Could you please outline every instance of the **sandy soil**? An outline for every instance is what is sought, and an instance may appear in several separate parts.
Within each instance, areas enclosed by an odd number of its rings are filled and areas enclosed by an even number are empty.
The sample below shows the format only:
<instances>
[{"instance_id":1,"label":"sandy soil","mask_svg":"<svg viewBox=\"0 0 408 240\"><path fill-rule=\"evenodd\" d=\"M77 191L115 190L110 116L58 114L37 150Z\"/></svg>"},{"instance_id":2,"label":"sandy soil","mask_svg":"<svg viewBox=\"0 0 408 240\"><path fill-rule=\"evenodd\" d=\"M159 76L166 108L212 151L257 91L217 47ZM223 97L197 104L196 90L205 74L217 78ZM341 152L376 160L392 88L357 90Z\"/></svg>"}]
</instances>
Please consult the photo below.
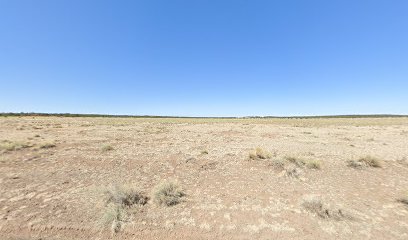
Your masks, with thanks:
<instances>
[{"instance_id":1,"label":"sandy soil","mask_svg":"<svg viewBox=\"0 0 408 240\"><path fill-rule=\"evenodd\" d=\"M0 149L0 239L12 240L57 239L284 239L408 239L408 205L397 200L408 195L408 118L367 119L293 119L253 120L92 118L34 117L0 117L0 142L5 146L15 145L17 149ZM119 233L113 234L110 228L101 226L100 221L106 209L102 188L113 185L132 185L150 196L154 186L165 180L177 181L187 194L181 203L172 207L159 206L150 200L145 206L133 206ZM348 161L356 160L369 154L382 161L382 168L365 166L356 169L348 166ZM304 201L312 196L320 199L324 206L324 215L304 207ZM320 170L294 164L285 159L289 156L308 162L315 161L320 163ZM249 153L259 147L271 153L270 159L249 159ZM105 145L111 146L114 150L102 151Z\"/></svg>"}]
</instances>

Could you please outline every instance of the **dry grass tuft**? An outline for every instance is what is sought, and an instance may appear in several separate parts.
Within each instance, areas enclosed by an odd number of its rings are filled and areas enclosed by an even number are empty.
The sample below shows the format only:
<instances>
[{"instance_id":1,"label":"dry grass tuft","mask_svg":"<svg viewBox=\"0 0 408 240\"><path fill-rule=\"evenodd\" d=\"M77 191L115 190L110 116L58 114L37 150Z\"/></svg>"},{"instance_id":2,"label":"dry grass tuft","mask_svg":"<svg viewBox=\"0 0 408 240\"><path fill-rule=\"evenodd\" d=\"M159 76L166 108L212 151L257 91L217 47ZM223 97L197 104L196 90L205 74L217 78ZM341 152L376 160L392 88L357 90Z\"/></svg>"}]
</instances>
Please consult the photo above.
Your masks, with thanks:
<instances>
[{"instance_id":1,"label":"dry grass tuft","mask_svg":"<svg viewBox=\"0 0 408 240\"><path fill-rule=\"evenodd\" d=\"M272 156L273 155L269 152L259 147L249 153L249 158L253 160L260 159L270 159Z\"/></svg>"},{"instance_id":2,"label":"dry grass tuft","mask_svg":"<svg viewBox=\"0 0 408 240\"><path fill-rule=\"evenodd\" d=\"M377 168L381 168L382 167L382 163L381 160L378 159L374 157L368 155L368 156L363 157L359 159L359 162L361 162L367 165L368 166Z\"/></svg>"},{"instance_id":3,"label":"dry grass tuft","mask_svg":"<svg viewBox=\"0 0 408 240\"><path fill-rule=\"evenodd\" d=\"M110 225L112 233L114 234L118 232L122 229L124 224L127 220L129 216L128 211L132 206L137 205L145 205L149 199L140 192L135 189L130 187L120 186L115 186L108 188L104 191L106 208L101 220L102 226L106 227Z\"/></svg>"},{"instance_id":4,"label":"dry grass tuft","mask_svg":"<svg viewBox=\"0 0 408 240\"><path fill-rule=\"evenodd\" d=\"M289 162L294 164L299 167L304 167L306 165L306 161L303 159L292 156L286 156L285 159Z\"/></svg>"},{"instance_id":5,"label":"dry grass tuft","mask_svg":"<svg viewBox=\"0 0 408 240\"><path fill-rule=\"evenodd\" d=\"M271 166L275 168L276 169L278 169L283 170L285 166L285 161L281 159L273 158L275 159L271 159L270 163L269 161L269 166Z\"/></svg>"},{"instance_id":6,"label":"dry grass tuft","mask_svg":"<svg viewBox=\"0 0 408 240\"><path fill-rule=\"evenodd\" d=\"M117 233L122 229L124 222L126 222L127 218L127 211L122 207L116 205L112 205L108 207L104 213L102 218L101 221L102 226L111 228L112 234L116 234Z\"/></svg>"},{"instance_id":7,"label":"dry grass tuft","mask_svg":"<svg viewBox=\"0 0 408 240\"><path fill-rule=\"evenodd\" d=\"M200 152L202 153L200 154L205 155L206 155L210 153L206 150L204 150Z\"/></svg>"},{"instance_id":8,"label":"dry grass tuft","mask_svg":"<svg viewBox=\"0 0 408 240\"><path fill-rule=\"evenodd\" d=\"M311 160L306 162L306 167L310 169L321 169L321 162L317 160Z\"/></svg>"},{"instance_id":9,"label":"dry grass tuft","mask_svg":"<svg viewBox=\"0 0 408 240\"><path fill-rule=\"evenodd\" d=\"M126 207L130 207L134 205L144 205L148 202L148 197L144 196L144 194L134 188L122 186L116 186L108 188L105 192L106 200L106 204L112 203L116 205Z\"/></svg>"},{"instance_id":10,"label":"dry grass tuft","mask_svg":"<svg viewBox=\"0 0 408 240\"><path fill-rule=\"evenodd\" d=\"M16 151L25 148L31 147L30 145L20 142L14 142L6 140L5 140L0 143L0 151L6 151L4 152L11 151Z\"/></svg>"},{"instance_id":11,"label":"dry grass tuft","mask_svg":"<svg viewBox=\"0 0 408 240\"><path fill-rule=\"evenodd\" d=\"M287 167L285 170L285 175L288 177L295 178L299 178L302 173L302 171L298 168L297 167L292 165L292 166Z\"/></svg>"},{"instance_id":12,"label":"dry grass tuft","mask_svg":"<svg viewBox=\"0 0 408 240\"><path fill-rule=\"evenodd\" d=\"M154 200L158 205L162 205L171 206L175 205L181 202L183 196L185 196L185 195L181 187L175 182L163 182L155 187L153 190L153 194Z\"/></svg>"},{"instance_id":13,"label":"dry grass tuft","mask_svg":"<svg viewBox=\"0 0 408 240\"><path fill-rule=\"evenodd\" d=\"M270 165L275 167L279 169L284 169L286 173L287 176L294 177L298 177L300 173L300 169L305 168L305 167L309 169L317 169L317 170L321 169L322 164L321 161L317 160L307 160L300 158L292 156L287 156L283 158L285 159L272 159ZM288 162L289 166L287 167L286 168Z\"/></svg>"},{"instance_id":14,"label":"dry grass tuft","mask_svg":"<svg viewBox=\"0 0 408 240\"><path fill-rule=\"evenodd\" d=\"M371 167L378 168L382 168L382 161L377 158L373 157L368 155L357 160L351 160L347 162L347 164L348 166L353 168L360 169L364 167Z\"/></svg>"},{"instance_id":15,"label":"dry grass tuft","mask_svg":"<svg viewBox=\"0 0 408 240\"><path fill-rule=\"evenodd\" d=\"M308 211L316 215L321 218L326 219L343 220L341 219L347 218L341 209L334 209L334 210L327 206L323 204L322 200L319 198L315 196L310 196L303 199L302 206Z\"/></svg>"},{"instance_id":16,"label":"dry grass tuft","mask_svg":"<svg viewBox=\"0 0 408 240\"><path fill-rule=\"evenodd\" d=\"M110 145L103 145L101 149L103 152L111 151L115 149Z\"/></svg>"},{"instance_id":17,"label":"dry grass tuft","mask_svg":"<svg viewBox=\"0 0 408 240\"><path fill-rule=\"evenodd\" d=\"M52 143L42 143L37 146L41 149L47 149L56 147L56 144Z\"/></svg>"}]
</instances>

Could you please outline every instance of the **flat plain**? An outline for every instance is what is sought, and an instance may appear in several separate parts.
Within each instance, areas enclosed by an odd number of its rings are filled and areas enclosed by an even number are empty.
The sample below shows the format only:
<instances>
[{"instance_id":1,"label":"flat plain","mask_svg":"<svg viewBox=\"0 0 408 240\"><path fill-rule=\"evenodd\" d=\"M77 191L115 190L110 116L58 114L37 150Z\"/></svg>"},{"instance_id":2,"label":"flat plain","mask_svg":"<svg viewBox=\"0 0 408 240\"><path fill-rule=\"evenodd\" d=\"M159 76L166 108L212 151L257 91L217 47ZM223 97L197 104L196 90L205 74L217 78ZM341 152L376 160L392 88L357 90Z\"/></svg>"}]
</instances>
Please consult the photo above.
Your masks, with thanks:
<instances>
[{"instance_id":1,"label":"flat plain","mask_svg":"<svg viewBox=\"0 0 408 240\"><path fill-rule=\"evenodd\" d=\"M0 117L0 239L10 240L95 239L408 239L408 118L327 118L305 119L186 119L164 118L24 117ZM135 189L146 198L146 202L122 206L115 219L107 220L111 205L106 199L107 189L119 189L124 186ZM182 193L178 201L167 205L158 204L154 192L158 185L170 182L176 184Z\"/></svg>"}]
</instances>

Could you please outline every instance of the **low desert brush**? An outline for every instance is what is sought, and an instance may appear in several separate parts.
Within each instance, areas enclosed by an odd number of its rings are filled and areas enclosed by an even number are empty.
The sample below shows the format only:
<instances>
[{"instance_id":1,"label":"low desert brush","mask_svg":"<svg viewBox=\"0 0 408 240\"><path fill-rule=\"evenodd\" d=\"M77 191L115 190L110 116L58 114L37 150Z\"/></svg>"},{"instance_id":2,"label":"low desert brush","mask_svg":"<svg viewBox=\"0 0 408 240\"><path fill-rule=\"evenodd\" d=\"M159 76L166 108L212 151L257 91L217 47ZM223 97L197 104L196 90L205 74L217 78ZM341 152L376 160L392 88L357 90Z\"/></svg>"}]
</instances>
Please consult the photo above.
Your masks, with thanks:
<instances>
[{"instance_id":1,"label":"low desert brush","mask_svg":"<svg viewBox=\"0 0 408 240\"><path fill-rule=\"evenodd\" d=\"M106 227L110 225L112 233L117 233L122 229L124 224L129 216L128 211L132 206L137 205L145 205L149 199L140 192L133 188L124 186L116 186L111 187L107 188L104 192L105 196L105 202L106 206L104 214L101 220L102 225Z\"/></svg>"},{"instance_id":2,"label":"low desert brush","mask_svg":"<svg viewBox=\"0 0 408 240\"><path fill-rule=\"evenodd\" d=\"M288 177L295 178L299 178L302 173L302 171L297 167L292 165L292 166L287 167L285 170L285 175Z\"/></svg>"},{"instance_id":3,"label":"low desert brush","mask_svg":"<svg viewBox=\"0 0 408 240\"><path fill-rule=\"evenodd\" d=\"M101 149L104 153L105 152L110 151L114 149L111 145L103 145Z\"/></svg>"},{"instance_id":4,"label":"low desert brush","mask_svg":"<svg viewBox=\"0 0 408 240\"><path fill-rule=\"evenodd\" d=\"M114 186L105 190L106 202L106 204L112 203L119 206L129 207L133 205L144 205L147 203L148 199L144 194L134 188L125 186Z\"/></svg>"},{"instance_id":5,"label":"low desert brush","mask_svg":"<svg viewBox=\"0 0 408 240\"><path fill-rule=\"evenodd\" d=\"M299 167L302 167L306 165L306 161L303 159L292 156L286 156L285 159L289 162L294 164Z\"/></svg>"},{"instance_id":6,"label":"low desert brush","mask_svg":"<svg viewBox=\"0 0 408 240\"><path fill-rule=\"evenodd\" d=\"M382 166L382 161L377 158L373 157L368 155L357 160L351 160L347 162L347 164L349 167L356 168L362 168L366 166L368 167L381 168Z\"/></svg>"},{"instance_id":7,"label":"low desert brush","mask_svg":"<svg viewBox=\"0 0 408 240\"><path fill-rule=\"evenodd\" d=\"M270 160L269 165L270 166L274 167L276 169L280 170L284 169L285 165L285 161L281 159L277 158L274 158Z\"/></svg>"},{"instance_id":8,"label":"low desert brush","mask_svg":"<svg viewBox=\"0 0 408 240\"><path fill-rule=\"evenodd\" d=\"M306 161L306 167L312 169L321 169L321 162L317 160L308 160L310 161Z\"/></svg>"},{"instance_id":9,"label":"low desert brush","mask_svg":"<svg viewBox=\"0 0 408 240\"><path fill-rule=\"evenodd\" d=\"M163 182L155 187L153 190L153 197L155 202L159 205L173 206L181 202L183 196L185 195L181 187L175 182Z\"/></svg>"},{"instance_id":10,"label":"low desert brush","mask_svg":"<svg viewBox=\"0 0 408 240\"><path fill-rule=\"evenodd\" d=\"M208 151L206 150L204 150L202 151L201 152L202 155L207 155L208 153Z\"/></svg>"},{"instance_id":11,"label":"low desert brush","mask_svg":"<svg viewBox=\"0 0 408 240\"><path fill-rule=\"evenodd\" d=\"M19 150L21 149L30 147L30 145L20 142L14 142L6 140L1 142L0 143L0 151L14 151Z\"/></svg>"},{"instance_id":12,"label":"low desert brush","mask_svg":"<svg viewBox=\"0 0 408 240\"><path fill-rule=\"evenodd\" d=\"M118 232L122 229L124 223L128 217L128 215L126 211L127 210L122 207L117 205L111 205L106 208L106 209L101 220L101 224L105 227L109 227L109 225L113 234L114 234Z\"/></svg>"},{"instance_id":13,"label":"low desert brush","mask_svg":"<svg viewBox=\"0 0 408 240\"><path fill-rule=\"evenodd\" d=\"M273 155L269 152L259 147L249 153L249 158L254 160L257 159L270 159L272 156Z\"/></svg>"},{"instance_id":14,"label":"low desert brush","mask_svg":"<svg viewBox=\"0 0 408 240\"><path fill-rule=\"evenodd\" d=\"M382 167L382 163L381 160L378 159L374 157L368 155L368 156L363 157L359 159L359 162L361 162L371 167L380 168Z\"/></svg>"},{"instance_id":15,"label":"low desert brush","mask_svg":"<svg viewBox=\"0 0 408 240\"><path fill-rule=\"evenodd\" d=\"M346 217L341 209L332 209L325 205L323 203L321 199L315 196L309 196L305 198L304 197L302 204L303 207L308 211L324 219L331 219L340 220Z\"/></svg>"},{"instance_id":16,"label":"low desert brush","mask_svg":"<svg viewBox=\"0 0 408 240\"><path fill-rule=\"evenodd\" d=\"M37 146L41 149L47 149L56 147L56 144L52 143L42 143Z\"/></svg>"}]
</instances>

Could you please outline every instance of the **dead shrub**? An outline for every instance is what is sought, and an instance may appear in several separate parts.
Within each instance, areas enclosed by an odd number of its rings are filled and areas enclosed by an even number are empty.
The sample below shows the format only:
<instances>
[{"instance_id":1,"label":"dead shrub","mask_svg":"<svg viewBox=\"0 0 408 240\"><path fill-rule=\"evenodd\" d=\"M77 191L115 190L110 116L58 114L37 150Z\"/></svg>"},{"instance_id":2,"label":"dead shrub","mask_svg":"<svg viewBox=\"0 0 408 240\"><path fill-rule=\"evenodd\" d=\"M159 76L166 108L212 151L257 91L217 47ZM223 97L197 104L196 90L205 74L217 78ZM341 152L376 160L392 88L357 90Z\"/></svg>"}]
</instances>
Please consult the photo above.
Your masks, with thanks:
<instances>
[{"instance_id":1,"label":"dead shrub","mask_svg":"<svg viewBox=\"0 0 408 240\"><path fill-rule=\"evenodd\" d=\"M172 206L180 203L182 199L185 195L181 187L175 182L170 182L164 182L158 185L153 189L153 193L154 201L159 205Z\"/></svg>"},{"instance_id":2,"label":"dead shrub","mask_svg":"<svg viewBox=\"0 0 408 240\"><path fill-rule=\"evenodd\" d=\"M286 156L285 159L289 162L299 167L304 167L306 165L306 161L303 159L292 156Z\"/></svg>"},{"instance_id":3,"label":"dead shrub","mask_svg":"<svg viewBox=\"0 0 408 240\"><path fill-rule=\"evenodd\" d=\"M148 202L148 197L144 196L141 192L131 187L123 186L116 186L111 187L107 188L104 192L105 198L105 210L101 220L102 225L105 227L110 225L112 233L114 234L118 232L122 229L124 224L127 220L129 216L128 210L135 205L144 205Z\"/></svg>"},{"instance_id":4,"label":"dead shrub","mask_svg":"<svg viewBox=\"0 0 408 240\"><path fill-rule=\"evenodd\" d=\"M317 170L321 169L321 162L317 160L308 160L310 161L306 161L306 167L310 169L319 169Z\"/></svg>"},{"instance_id":5,"label":"dead shrub","mask_svg":"<svg viewBox=\"0 0 408 240\"><path fill-rule=\"evenodd\" d=\"M144 205L147 203L148 199L144 194L134 188L122 186L115 186L109 188L105 191L106 199L106 204L112 203L121 206L129 207L136 204L139 205Z\"/></svg>"},{"instance_id":6,"label":"dead shrub","mask_svg":"<svg viewBox=\"0 0 408 240\"><path fill-rule=\"evenodd\" d=\"M126 210L122 207L117 205L110 205L110 206L106 208L102 218L101 221L102 226L111 228L112 234L115 234L119 232L122 228L128 217L128 214Z\"/></svg>"},{"instance_id":7,"label":"dead shrub","mask_svg":"<svg viewBox=\"0 0 408 240\"><path fill-rule=\"evenodd\" d=\"M308 211L323 219L328 219L341 220L347 217L346 216L345 214L344 214L342 209L332 209L324 204L323 204L322 200L316 196L309 196L305 198L304 197L302 204L303 207Z\"/></svg>"},{"instance_id":8,"label":"dead shrub","mask_svg":"<svg viewBox=\"0 0 408 240\"><path fill-rule=\"evenodd\" d=\"M38 148L43 149L47 149L56 147L56 144L52 143L43 143L39 144Z\"/></svg>"},{"instance_id":9,"label":"dead shrub","mask_svg":"<svg viewBox=\"0 0 408 240\"><path fill-rule=\"evenodd\" d=\"M364 167L371 167L378 168L382 168L382 161L377 158L368 155L366 156L361 158L357 160L351 160L347 162L347 166L358 169L360 169Z\"/></svg>"},{"instance_id":10,"label":"dead shrub","mask_svg":"<svg viewBox=\"0 0 408 240\"><path fill-rule=\"evenodd\" d=\"M295 178L299 178L302 173L302 172L298 167L294 166L289 166L289 167L285 169L285 175L288 177Z\"/></svg>"},{"instance_id":11,"label":"dead shrub","mask_svg":"<svg viewBox=\"0 0 408 240\"><path fill-rule=\"evenodd\" d=\"M31 145L25 143L19 142L14 142L6 140L5 140L0 143L0 151L4 151L5 152L10 151L14 151L21 150L22 149L31 147Z\"/></svg>"},{"instance_id":12,"label":"dead shrub","mask_svg":"<svg viewBox=\"0 0 408 240\"><path fill-rule=\"evenodd\" d=\"M374 157L367 155L367 156L360 158L358 161L363 163L368 166L377 168L381 168L382 166L382 161Z\"/></svg>"},{"instance_id":13,"label":"dead shrub","mask_svg":"<svg viewBox=\"0 0 408 240\"><path fill-rule=\"evenodd\" d=\"M253 160L260 159L270 159L272 156L273 155L269 152L259 147L249 153L249 158Z\"/></svg>"},{"instance_id":14,"label":"dead shrub","mask_svg":"<svg viewBox=\"0 0 408 240\"><path fill-rule=\"evenodd\" d=\"M105 152L114 150L114 148L110 145L103 145L101 148L102 151Z\"/></svg>"}]
</instances>

